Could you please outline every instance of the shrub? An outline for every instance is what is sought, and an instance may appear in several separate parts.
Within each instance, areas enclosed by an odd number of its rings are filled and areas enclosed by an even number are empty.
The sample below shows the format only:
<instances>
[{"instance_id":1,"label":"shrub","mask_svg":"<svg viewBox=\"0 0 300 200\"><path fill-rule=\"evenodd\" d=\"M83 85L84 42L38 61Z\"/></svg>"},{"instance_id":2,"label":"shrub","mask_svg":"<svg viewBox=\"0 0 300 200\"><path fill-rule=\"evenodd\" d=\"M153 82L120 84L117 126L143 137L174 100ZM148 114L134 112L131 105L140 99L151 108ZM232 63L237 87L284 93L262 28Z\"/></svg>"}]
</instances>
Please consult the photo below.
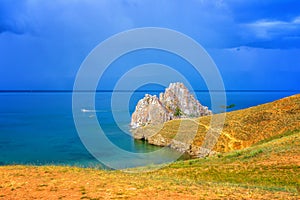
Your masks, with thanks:
<instances>
[{"instance_id":1,"label":"shrub","mask_svg":"<svg viewBox=\"0 0 300 200\"><path fill-rule=\"evenodd\" d=\"M179 117L182 115L182 112L179 107L176 107L175 111L174 116Z\"/></svg>"}]
</instances>

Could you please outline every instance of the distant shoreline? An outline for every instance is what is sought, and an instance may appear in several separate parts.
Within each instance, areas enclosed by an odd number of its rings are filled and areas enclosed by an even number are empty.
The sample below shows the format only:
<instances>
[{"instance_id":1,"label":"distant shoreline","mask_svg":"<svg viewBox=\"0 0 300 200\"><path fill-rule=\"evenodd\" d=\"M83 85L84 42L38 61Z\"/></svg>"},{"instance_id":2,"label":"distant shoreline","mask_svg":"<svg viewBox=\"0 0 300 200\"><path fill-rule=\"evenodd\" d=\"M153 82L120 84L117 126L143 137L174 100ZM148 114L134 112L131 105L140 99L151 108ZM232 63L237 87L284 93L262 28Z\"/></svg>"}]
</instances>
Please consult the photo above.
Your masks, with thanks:
<instances>
[{"instance_id":1,"label":"distant shoreline","mask_svg":"<svg viewBox=\"0 0 300 200\"><path fill-rule=\"evenodd\" d=\"M113 92L162 92L165 90L99 90L93 91L95 90L0 90L0 93L66 93L79 92L77 93L84 92L82 93L89 92ZM267 90L261 89L263 90L254 90L250 89L250 90L208 90L191 90L194 92L293 92L300 93L300 89L284 90Z\"/></svg>"}]
</instances>

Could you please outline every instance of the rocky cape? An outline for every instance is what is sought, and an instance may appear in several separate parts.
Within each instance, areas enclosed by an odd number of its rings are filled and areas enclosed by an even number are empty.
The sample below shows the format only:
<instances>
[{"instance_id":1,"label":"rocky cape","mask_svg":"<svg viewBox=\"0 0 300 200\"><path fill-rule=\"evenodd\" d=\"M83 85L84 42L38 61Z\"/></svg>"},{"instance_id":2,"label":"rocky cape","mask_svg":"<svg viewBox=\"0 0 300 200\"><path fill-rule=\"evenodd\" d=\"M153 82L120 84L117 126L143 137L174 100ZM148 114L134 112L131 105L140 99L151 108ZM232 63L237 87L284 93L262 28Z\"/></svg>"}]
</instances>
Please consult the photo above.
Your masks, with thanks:
<instances>
[{"instance_id":1,"label":"rocky cape","mask_svg":"<svg viewBox=\"0 0 300 200\"><path fill-rule=\"evenodd\" d=\"M132 129L131 131L135 139L140 139L145 140L152 144L160 146L168 146L181 152L185 152L189 147L188 143L176 140L168 141L158 135L152 137L163 127L164 123L171 120L196 118L202 116L212 115L212 112L205 106L201 105L199 101L192 95L183 83L176 82L178 83L171 83L168 88L165 89L165 92L160 94L159 96L146 94L144 98L139 101L132 116L130 125ZM154 127L158 128L157 131L143 131L148 127ZM186 138L190 138L194 135L189 134L184 137ZM203 151L208 152L203 147L198 151Z\"/></svg>"},{"instance_id":2,"label":"rocky cape","mask_svg":"<svg viewBox=\"0 0 300 200\"><path fill-rule=\"evenodd\" d=\"M212 130L211 132L210 123L213 116L204 116L196 118L185 118L168 121L163 124L141 126L141 127L132 130L133 136L137 139L144 139L151 144L161 146L168 146L181 152L185 152L193 156L202 157L220 152L228 152L233 150L244 149L263 140L270 138L275 137L288 131L300 130L300 94L288 97L269 103L226 113L226 119L222 127L217 136ZM224 112L219 114L214 114L214 118L218 121L218 118L225 114ZM217 142L211 146L210 143L215 141L216 136L218 137Z\"/></svg>"}]
</instances>

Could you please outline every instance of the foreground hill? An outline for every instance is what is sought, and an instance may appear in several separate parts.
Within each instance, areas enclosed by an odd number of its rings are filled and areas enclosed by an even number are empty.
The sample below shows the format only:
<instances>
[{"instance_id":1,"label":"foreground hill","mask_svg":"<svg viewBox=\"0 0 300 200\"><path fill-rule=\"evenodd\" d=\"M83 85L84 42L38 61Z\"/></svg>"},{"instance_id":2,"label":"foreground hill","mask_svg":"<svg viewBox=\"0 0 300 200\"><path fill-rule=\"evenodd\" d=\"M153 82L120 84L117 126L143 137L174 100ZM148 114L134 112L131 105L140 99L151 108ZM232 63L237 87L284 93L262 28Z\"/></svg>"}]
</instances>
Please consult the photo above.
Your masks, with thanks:
<instances>
[{"instance_id":1,"label":"foreground hill","mask_svg":"<svg viewBox=\"0 0 300 200\"><path fill-rule=\"evenodd\" d=\"M234 150L246 148L259 141L285 132L300 129L300 94L292 96L269 103L241 110L214 115L215 119L226 117L222 132L219 137L212 131L208 131L210 127L211 116L205 116L193 119L179 119L166 122L162 125L148 126L134 130L133 135L139 135L151 144L162 146L169 146L180 151L184 151L192 155L201 156L211 152L203 147L210 146L206 144L213 143L217 140L214 138L218 137L217 141L213 148L213 152L228 152Z\"/></svg>"},{"instance_id":2,"label":"foreground hill","mask_svg":"<svg viewBox=\"0 0 300 200\"><path fill-rule=\"evenodd\" d=\"M300 131L289 131L263 141L246 149L227 153L223 153L204 159L198 159L183 161L179 161L156 171L145 173L125 173L121 171L108 171L93 169L88 169L73 167L51 166L0 166L0 199L300 199ZM132 171L139 172L152 167L149 166L144 168L132 169Z\"/></svg>"}]
</instances>

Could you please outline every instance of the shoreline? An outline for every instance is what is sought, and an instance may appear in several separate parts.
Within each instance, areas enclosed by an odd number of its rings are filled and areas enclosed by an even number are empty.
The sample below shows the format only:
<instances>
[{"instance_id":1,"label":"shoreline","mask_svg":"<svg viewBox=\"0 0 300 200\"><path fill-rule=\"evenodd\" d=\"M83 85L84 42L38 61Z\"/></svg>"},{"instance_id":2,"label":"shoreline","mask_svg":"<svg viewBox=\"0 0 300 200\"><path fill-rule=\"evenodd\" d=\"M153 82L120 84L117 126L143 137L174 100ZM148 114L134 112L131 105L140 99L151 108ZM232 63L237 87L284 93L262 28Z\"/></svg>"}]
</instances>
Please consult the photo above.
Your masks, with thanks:
<instances>
[{"instance_id":1,"label":"shoreline","mask_svg":"<svg viewBox=\"0 0 300 200\"><path fill-rule=\"evenodd\" d=\"M34 198L63 199L93 199L106 198L155 199L159 198L180 199L197 199L201 198L208 199L224 198L239 199L242 197L245 199L295 199L299 198L300 186L298 182L300 175L297 170L300 163L300 130L290 133L286 133L278 137L253 146L243 150L235 151L214 156L204 159L197 159L181 161L177 161L156 171L143 173L149 166L133 169L137 173L126 173L121 170L113 170L115 171L97 169L62 166L24 166L20 165L10 166L0 166L0 199L30 199Z\"/></svg>"}]
</instances>

